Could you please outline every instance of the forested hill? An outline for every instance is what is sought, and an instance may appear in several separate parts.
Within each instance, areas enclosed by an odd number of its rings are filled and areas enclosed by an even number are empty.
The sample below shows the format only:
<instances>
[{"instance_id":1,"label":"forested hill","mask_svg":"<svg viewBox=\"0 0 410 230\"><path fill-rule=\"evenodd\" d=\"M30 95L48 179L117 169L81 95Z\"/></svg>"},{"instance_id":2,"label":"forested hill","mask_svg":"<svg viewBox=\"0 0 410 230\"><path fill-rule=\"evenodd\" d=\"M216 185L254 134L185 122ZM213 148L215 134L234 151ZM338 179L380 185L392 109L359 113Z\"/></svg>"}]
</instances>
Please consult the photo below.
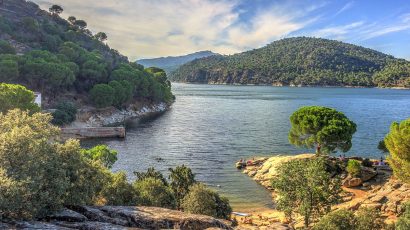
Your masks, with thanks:
<instances>
[{"instance_id":1,"label":"forested hill","mask_svg":"<svg viewBox=\"0 0 410 230\"><path fill-rule=\"evenodd\" d=\"M195 60L182 66L172 73L170 77L171 81L219 84L251 84L284 85L349 86L361 86L370 87L374 86L387 87L397 86L402 87L410 87L410 65L407 61L370 49L337 41L317 38L301 37L296 37L276 41L262 48L227 56L213 56Z\"/></svg>"},{"instance_id":2,"label":"forested hill","mask_svg":"<svg viewBox=\"0 0 410 230\"><path fill-rule=\"evenodd\" d=\"M186 63L194 60L197 59L210 56L217 55L219 55L210 51L200 51L194 53L181 56L177 56L173 57L174 56L156 58L150 59L142 59L137 61L137 63L143 65L147 67L157 67L163 69L168 73L169 73L175 70L180 66Z\"/></svg>"},{"instance_id":3,"label":"forested hill","mask_svg":"<svg viewBox=\"0 0 410 230\"><path fill-rule=\"evenodd\" d=\"M34 3L23 0L1 0L0 5L0 82L20 84L33 91L40 91L43 95L43 101L46 107L54 107L53 103L63 100L72 102L79 105L92 104L98 107L106 107L111 106L122 107L136 100L169 102L173 100L170 83L166 78L165 72L159 69L153 68L144 69L144 67L128 61L128 58L108 46L105 42L109 37L103 32L93 34L87 27L87 22L71 15L67 20L59 16L65 10L57 5L50 5L50 9L44 10Z\"/></svg>"}]
</instances>

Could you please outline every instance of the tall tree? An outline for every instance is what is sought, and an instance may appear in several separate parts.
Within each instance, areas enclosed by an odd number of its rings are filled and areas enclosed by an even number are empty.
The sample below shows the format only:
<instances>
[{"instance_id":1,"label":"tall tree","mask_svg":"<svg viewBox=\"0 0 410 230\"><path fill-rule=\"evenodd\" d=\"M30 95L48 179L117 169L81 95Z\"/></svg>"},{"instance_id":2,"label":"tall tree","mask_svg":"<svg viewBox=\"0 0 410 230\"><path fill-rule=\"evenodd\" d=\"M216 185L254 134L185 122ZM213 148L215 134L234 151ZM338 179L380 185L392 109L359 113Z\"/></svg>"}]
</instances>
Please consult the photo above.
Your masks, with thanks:
<instances>
[{"instance_id":1,"label":"tall tree","mask_svg":"<svg viewBox=\"0 0 410 230\"><path fill-rule=\"evenodd\" d=\"M174 170L173 168L169 168L170 173L169 177L170 181L170 186L172 189L175 195L177 206L179 209L181 204L181 200L188 194L189 190L190 187L196 183L195 176L190 168L187 167L183 165L181 166L177 166Z\"/></svg>"},{"instance_id":2,"label":"tall tree","mask_svg":"<svg viewBox=\"0 0 410 230\"><path fill-rule=\"evenodd\" d=\"M68 20L72 25L74 25L76 21L76 17L74 16L70 16L69 15Z\"/></svg>"},{"instance_id":3,"label":"tall tree","mask_svg":"<svg viewBox=\"0 0 410 230\"><path fill-rule=\"evenodd\" d=\"M103 32L98 32L94 37L98 40L102 42L107 40L108 38L107 34Z\"/></svg>"},{"instance_id":4,"label":"tall tree","mask_svg":"<svg viewBox=\"0 0 410 230\"><path fill-rule=\"evenodd\" d=\"M348 151L352 145L351 140L353 135L356 131L356 124L350 120L342 113L330 108L319 106L306 106L299 109L290 116L291 127L288 138L290 143L298 146L302 146L310 148L316 147L317 154L321 154L321 152L329 153L338 149L344 152Z\"/></svg>"},{"instance_id":5,"label":"tall tree","mask_svg":"<svg viewBox=\"0 0 410 230\"><path fill-rule=\"evenodd\" d=\"M410 183L410 118L399 123L395 122L390 126L390 131L387 135L384 140L386 146L389 151L390 155L388 160L393 170L395 176L403 181L403 182Z\"/></svg>"}]
</instances>

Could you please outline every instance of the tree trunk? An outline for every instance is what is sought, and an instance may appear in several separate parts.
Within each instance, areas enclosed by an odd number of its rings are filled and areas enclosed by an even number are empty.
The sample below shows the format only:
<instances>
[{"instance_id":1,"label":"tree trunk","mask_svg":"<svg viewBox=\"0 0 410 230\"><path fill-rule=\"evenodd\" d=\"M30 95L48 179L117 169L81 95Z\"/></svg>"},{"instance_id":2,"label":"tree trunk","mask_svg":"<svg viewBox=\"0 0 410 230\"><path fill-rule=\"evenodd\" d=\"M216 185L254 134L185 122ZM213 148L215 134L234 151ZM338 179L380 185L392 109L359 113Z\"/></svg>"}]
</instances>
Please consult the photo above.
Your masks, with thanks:
<instances>
[{"instance_id":1,"label":"tree trunk","mask_svg":"<svg viewBox=\"0 0 410 230\"><path fill-rule=\"evenodd\" d=\"M316 154L319 155L321 155L321 145L319 144L317 144L316 150Z\"/></svg>"}]
</instances>

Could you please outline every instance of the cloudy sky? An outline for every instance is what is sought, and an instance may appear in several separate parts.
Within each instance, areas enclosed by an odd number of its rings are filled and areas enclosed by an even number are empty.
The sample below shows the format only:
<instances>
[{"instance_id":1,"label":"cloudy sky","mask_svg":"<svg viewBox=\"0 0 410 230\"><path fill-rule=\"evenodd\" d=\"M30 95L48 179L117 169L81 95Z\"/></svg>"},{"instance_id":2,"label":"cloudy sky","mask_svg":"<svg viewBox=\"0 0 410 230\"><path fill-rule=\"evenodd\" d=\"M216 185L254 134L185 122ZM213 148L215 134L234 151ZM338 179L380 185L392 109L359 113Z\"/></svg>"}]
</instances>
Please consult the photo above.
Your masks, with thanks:
<instances>
[{"instance_id":1,"label":"cloudy sky","mask_svg":"<svg viewBox=\"0 0 410 230\"><path fill-rule=\"evenodd\" d=\"M202 50L209 50L223 54L231 54L263 46L275 40L287 37L302 36L322 37L339 40L371 48L403 58L410 59L410 0L316 0L312 1L288 0L31 0L47 10L51 4L60 4L64 9L62 17L66 18L71 15L87 21L90 29L94 32L104 31L108 34L110 46L129 56L130 60L152 57L181 55Z\"/></svg>"}]
</instances>

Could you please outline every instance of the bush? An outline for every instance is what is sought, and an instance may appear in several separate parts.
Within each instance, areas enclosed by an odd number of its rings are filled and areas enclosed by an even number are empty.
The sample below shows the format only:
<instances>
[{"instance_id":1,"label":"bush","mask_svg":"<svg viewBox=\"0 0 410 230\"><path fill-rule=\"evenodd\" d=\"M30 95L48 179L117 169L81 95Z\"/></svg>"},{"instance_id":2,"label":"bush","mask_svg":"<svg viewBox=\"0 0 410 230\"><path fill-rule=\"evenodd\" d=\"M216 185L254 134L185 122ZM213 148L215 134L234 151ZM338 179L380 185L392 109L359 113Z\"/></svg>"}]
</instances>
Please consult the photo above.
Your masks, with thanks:
<instances>
[{"instance_id":1,"label":"bush","mask_svg":"<svg viewBox=\"0 0 410 230\"><path fill-rule=\"evenodd\" d=\"M0 41L0 54L16 54L16 52L15 48L10 45L7 41L1 40Z\"/></svg>"},{"instance_id":2,"label":"bush","mask_svg":"<svg viewBox=\"0 0 410 230\"><path fill-rule=\"evenodd\" d=\"M53 114L52 113L53 117L52 123L56 125L61 125L68 124L76 120L77 109L76 107L73 103L67 102L61 102L57 105L56 110Z\"/></svg>"},{"instance_id":3,"label":"bush","mask_svg":"<svg viewBox=\"0 0 410 230\"><path fill-rule=\"evenodd\" d=\"M0 59L0 81L7 82L9 82L17 80L19 76L18 64L16 60L4 59Z\"/></svg>"},{"instance_id":4,"label":"bush","mask_svg":"<svg viewBox=\"0 0 410 230\"><path fill-rule=\"evenodd\" d=\"M305 227L307 229L311 222L314 221L331 210L331 205L336 204L340 198L340 180L337 178L332 178L330 174L326 171L327 167L324 158L312 158L314 159L294 160L284 163L277 168L277 171L279 176L272 181L272 186L279 196L276 201L278 210L284 211L288 219L292 220L294 212L303 216Z\"/></svg>"},{"instance_id":5,"label":"bush","mask_svg":"<svg viewBox=\"0 0 410 230\"><path fill-rule=\"evenodd\" d=\"M349 210L341 209L329 213L321 218L319 222L314 225L313 230L347 230L347 229L351 230L355 229L356 225L355 217L353 212Z\"/></svg>"},{"instance_id":6,"label":"bush","mask_svg":"<svg viewBox=\"0 0 410 230\"><path fill-rule=\"evenodd\" d=\"M159 179L150 177L145 179L134 181L134 188L138 191L140 198L140 205L151 206L169 208L176 208L175 202L175 198L172 192L171 188L166 185Z\"/></svg>"},{"instance_id":7,"label":"bush","mask_svg":"<svg viewBox=\"0 0 410 230\"><path fill-rule=\"evenodd\" d=\"M34 102L35 97L33 92L20 85L16 85L10 84L0 83L0 113L5 113L9 110L17 108L23 110L27 110L31 113L40 111L40 108Z\"/></svg>"},{"instance_id":8,"label":"bush","mask_svg":"<svg viewBox=\"0 0 410 230\"><path fill-rule=\"evenodd\" d=\"M404 205L404 211L400 216L396 224L396 230L406 230L410 229L410 202L409 202Z\"/></svg>"},{"instance_id":9,"label":"bush","mask_svg":"<svg viewBox=\"0 0 410 230\"><path fill-rule=\"evenodd\" d=\"M59 135L59 129L50 124L51 118L50 114L35 113L31 116L27 113L17 109L9 111L6 115L0 113L0 218L9 219L24 219L41 218L61 208L65 205L91 205L100 193L104 184L107 184L109 172L97 162L87 160L81 155L79 142L71 140L61 144L53 140Z\"/></svg>"},{"instance_id":10,"label":"bush","mask_svg":"<svg viewBox=\"0 0 410 230\"><path fill-rule=\"evenodd\" d=\"M410 118L399 123L395 122L390 126L390 131L385 138L385 143L388 150L389 150L390 156L388 159L388 161L393 170L394 175L399 179L406 183L410 183L410 144L409 146L410 140Z\"/></svg>"},{"instance_id":11,"label":"bush","mask_svg":"<svg viewBox=\"0 0 410 230\"><path fill-rule=\"evenodd\" d=\"M349 174L353 177L355 177L360 176L361 170L361 165L360 161L356 160L350 159L347 164L347 165L346 169Z\"/></svg>"},{"instance_id":12,"label":"bush","mask_svg":"<svg viewBox=\"0 0 410 230\"><path fill-rule=\"evenodd\" d=\"M114 106L119 107L132 98L133 92L133 87L130 82L124 81L111 81L108 85L112 87L114 91L114 95L113 104Z\"/></svg>"},{"instance_id":13,"label":"bush","mask_svg":"<svg viewBox=\"0 0 410 230\"><path fill-rule=\"evenodd\" d=\"M97 84L91 89L90 94L91 99L95 105L96 107L101 108L107 107L112 105L114 100L114 91L112 87L106 84Z\"/></svg>"},{"instance_id":14,"label":"bush","mask_svg":"<svg viewBox=\"0 0 410 230\"><path fill-rule=\"evenodd\" d=\"M229 200L225 197L221 197L214 191L208 188L202 184L198 183L191 186L188 194L182 199L181 206L184 211L195 214L200 214L212 216L216 218L221 218L228 219L232 211L232 210L229 204Z\"/></svg>"},{"instance_id":15,"label":"bush","mask_svg":"<svg viewBox=\"0 0 410 230\"><path fill-rule=\"evenodd\" d=\"M164 177L161 172L155 170L155 168L151 167L150 166L147 170L147 172L134 172L134 176L135 174L137 178L136 180L138 181L143 180L148 178L152 178L160 180L164 185L168 186L168 183Z\"/></svg>"},{"instance_id":16,"label":"bush","mask_svg":"<svg viewBox=\"0 0 410 230\"><path fill-rule=\"evenodd\" d=\"M370 160L369 158L365 158L362 162L362 164L361 162L362 166L367 167L372 167L373 165L373 164Z\"/></svg>"},{"instance_id":17,"label":"bush","mask_svg":"<svg viewBox=\"0 0 410 230\"><path fill-rule=\"evenodd\" d=\"M98 145L88 150L83 149L82 151L81 151L84 156L89 159L93 161L97 161L101 162L103 166L110 169L117 160L117 156L118 152L114 150L112 150L105 145Z\"/></svg>"},{"instance_id":18,"label":"bush","mask_svg":"<svg viewBox=\"0 0 410 230\"><path fill-rule=\"evenodd\" d=\"M119 205L134 206L138 204L139 200L139 196L138 192L127 180L126 174L123 172L117 172L119 173L112 174L108 183L104 185L101 195L105 202L104 205Z\"/></svg>"},{"instance_id":19,"label":"bush","mask_svg":"<svg viewBox=\"0 0 410 230\"><path fill-rule=\"evenodd\" d=\"M178 166L174 169L171 168L169 169L170 173L169 177L170 181L170 186L172 189L176 198L177 206L180 207L180 203L183 198L187 195L191 186L196 183L195 176L190 168L187 167L183 165L182 166Z\"/></svg>"},{"instance_id":20,"label":"bush","mask_svg":"<svg viewBox=\"0 0 410 230\"><path fill-rule=\"evenodd\" d=\"M379 211L371 208L360 208L358 212L356 214L356 229L359 230L368 230L383 229L384 225L384 223L382 219L381 220L381 215Z\"/></svg>"}]
</instances>

